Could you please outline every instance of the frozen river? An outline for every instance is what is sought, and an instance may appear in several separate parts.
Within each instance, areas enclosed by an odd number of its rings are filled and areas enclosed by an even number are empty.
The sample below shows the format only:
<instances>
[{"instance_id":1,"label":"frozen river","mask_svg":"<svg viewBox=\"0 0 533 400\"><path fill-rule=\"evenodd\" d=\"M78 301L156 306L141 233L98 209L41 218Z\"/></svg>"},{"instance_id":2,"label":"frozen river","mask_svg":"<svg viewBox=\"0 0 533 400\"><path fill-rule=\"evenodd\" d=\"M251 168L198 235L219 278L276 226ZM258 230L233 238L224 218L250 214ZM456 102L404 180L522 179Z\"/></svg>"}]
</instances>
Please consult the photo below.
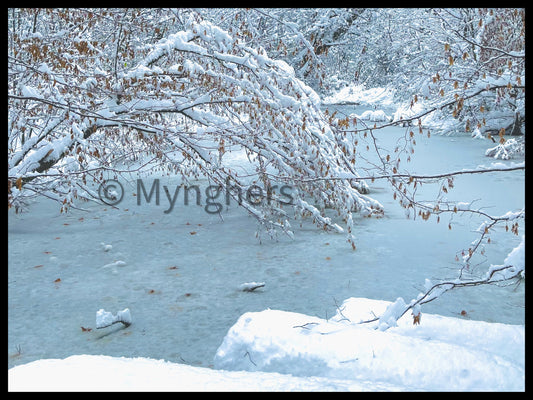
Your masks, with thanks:
<instances>
[{"instance_id":1,"label":"frozen river","mask_svg":"<svg viewBox=\"0 0 533 400\"><path fill-rule=\"evenodd\" d=\"M209 367L227 331L243 313L267 308L290 311L326 318L335 314L337 305L350 296L392 301L402 296L407 302L423 290L425 279L456 278L459 265L455 256L478 236L474 231L482 221L476 217L459 213L442 217L440 222L407 219L385 181L370 183L370 195L386 207L385 217L378 219L358 218L355 231L357 250L352 252L344 234L330 234L319 231L310 225L294 226L294 240L282 235L274 242L265 237L260 244L255 235L256 221L233 204L221 216L207 213L193 202L186 207L180 199L170 213L163 194L160 206L149 204L137 205L135 182L125 185L125 198L116 208L87 204L89 212L76 210L60 215L58 205L42 199L32 206L31 212L17 215L10 210L8 216L8 367L43 358L62 358L75 354L98 354L133 357L140 356ZM457 317L466 312L465 318L511 324L524 324L524 285L507 287L487 286L453 291L422 307L425 312ZM487 166L496 161L483 156L492 143L465 135L450 137L418 135L412 162L401 164L401 169L420 174L431 174ZM511 172L456 176L449 200L471 202L494 216L521 209L525 203L524 171ZM519 237L504 231L494 232L478 268L481 272L490 264L500 264L525 233L522 225ZM127 307L131 310L133 324L125 330L120 324L101 330L95 329L95 313L101 308L114 313ZM406 129L391 127L375 133L380 146L392 150ZM421 199L431 200L439 189L438 185L427 185L420 191ZM265 286L252 292L242 292L240 284L253 281L264 282ZM179 182L170 177L161 178L160 184L175 187ZM510 166L514 161L497 161ZM360 157L367 156L362 145ZM208 186L208 182L200 181L199 186ZM354 112L349 106L342 111Z\"/></svg>"}]
</instances>

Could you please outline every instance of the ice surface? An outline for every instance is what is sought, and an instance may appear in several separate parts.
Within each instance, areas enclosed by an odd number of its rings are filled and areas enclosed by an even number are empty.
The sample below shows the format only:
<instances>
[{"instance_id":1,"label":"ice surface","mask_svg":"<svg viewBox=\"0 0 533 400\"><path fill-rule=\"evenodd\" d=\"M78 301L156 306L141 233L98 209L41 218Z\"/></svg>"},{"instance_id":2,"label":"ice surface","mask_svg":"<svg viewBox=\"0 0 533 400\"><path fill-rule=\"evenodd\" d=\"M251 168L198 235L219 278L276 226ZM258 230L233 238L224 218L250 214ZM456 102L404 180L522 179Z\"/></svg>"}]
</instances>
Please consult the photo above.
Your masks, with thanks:
<instances>
[{"instance_id":1,"label":"ice surface","mask_svg":"<svg viewBox=\"0 0 533 400\"><path fill-rule=\"evenodd\" d=\"M357 324L400 303L362 298L350 298L345 300L334 316L328 320L297 313L277 310L244 313L227 333L215 356L215 369L194 367L152 359L81 355L61 359L43 359L8 369L8 389L14 391L91 391L114 390L128 391L197 390L310 391L321 390L354 391L522 391L525 387L524 327L426 314L422 325L413 326L408 317L401 318L397 326L384 331L376 330L377 324ZM109 313L102 312L102 318Z\"/></svg>"},{"instance_id":2,"label":"ice surface","mask_svg":"<svg viewBox=\"0 0 533 400\"><path fill-rule=\"evenodd\" d=\"M74 354L103 354L111 356L147 357L207 367L212 365L213 357L229 329L243 314L268 309L290 311L331 321L341 300L354 296L393 301L401 296L407 302L423 290L426 278L435 283L444 278L454 278L458 265L454 260L456 254L480 235L476 230L483 221L463 213L453 214L452 230L448 229L448 217L441 216L441 222L405 219L404 211L393 198L387 184L377 181L369 185L370 195L386 207L385 217L378 219L354 217L355 252L348 249L345 235L318 231L307 221L293 224L294 237L279 236L274 240L256 240L256 222L232 202L220 215L208 215L204 210L204 196L201 206L196 206L194 197L186 207L180 194L171 213L164 214L169 205L163 192L159 206L154 203L137 205L135 181L124 181L125 199L115 208L89 203L81 205L89 211L71 210L68 214L60 213L56 204L43 198L35 202L28 213L8 212L8 368L40 359L64 358ZM436 300L423 306L421 328L425 327L430 313L460 318L466 322L488 321L516 325L524 325L524 285L504 287L489 285L448 292ZM445 200L471 202L494 215L513 215L524 206L525 188L523 171L457 176ZM491 162L484 156L487 142L465 138L416 135L417 144L411 162L400 165L414 173L427 174L474 168ZM519 236L502 230L491 232L491 244L484 243L484 262L474 272L484 274L490 264L501 265L512 250L520 244L524 230L521 225ZM115 312L127 305L135 315L135 324L122 333L109 335L95 328L95 311L101 308ZM393 154L399 138L405 137L406 129L389 128L373 134L383 154ZM348 306L342 313L352 321L358 318L371 319L385 311L388 302L381 309L362 307L359 312ZM223 156L230 166L244 175L244 152L232 149ZM264 290L256 290L253 295L236 289L244 282L268 282ZM421 199L431 199L440 185L425 185L416 189ZM453 343L462 339L454 330L442 324L440 337ZM358 162L379 163L366 149L362 137ZM157 176L172 190L182 182L179 177ZM524 346L510 350L509 343L501 346L501 355L518 351L525 352ZM343 114L361 114L365 109L345 106ZM189 182L205 189L210 183L205 180ZM100 243L113 243L110 251L103 251ZM488 334L480 328L476 331L480 338ZM412 328L412 316L407 312L408 325ZM501 160L502 165L514 165L511 161ZM473 340L472 349L483 344ZM144 182L148 188L151 183L150 177ZM430 337L438 337L435 329Z\"/></svg>"}]
</instances>

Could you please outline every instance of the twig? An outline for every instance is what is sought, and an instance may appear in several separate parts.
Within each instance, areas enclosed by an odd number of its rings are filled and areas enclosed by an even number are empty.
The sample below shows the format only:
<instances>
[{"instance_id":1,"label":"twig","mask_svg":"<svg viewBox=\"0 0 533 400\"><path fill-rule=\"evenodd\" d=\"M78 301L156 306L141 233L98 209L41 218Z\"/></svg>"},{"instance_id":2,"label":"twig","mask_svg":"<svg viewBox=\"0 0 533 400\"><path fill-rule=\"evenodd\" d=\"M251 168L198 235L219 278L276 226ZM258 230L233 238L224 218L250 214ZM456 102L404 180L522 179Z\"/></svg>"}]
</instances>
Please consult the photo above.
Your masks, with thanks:
<instances>
[{"instance_id":1,"label":"twig","mask_svg":"<svg viewBox=\"0 0 533 400\"><path fill-rule=\"evenodd\" d=\"M358 361L358 358L353 358L355 359L344 360L338 362L340 363L347 363L351 362Z\"/></svg>"},{"instance_id":2,"label":"twig","mask_svg":"<svg viewBox=\"0 0 533 400\"><path fill-rule=\"evenodd\" d=\"M346 321L350 322L352 321L343 314L341 309L337 303L336 299L334 297L333 299L336 307L338 311L338 313L343 317L338 321L348 320Z\"/></svg>"},{"instance_id":3,"label":"twig","mask_svg":"<svg viewBox=\"0 0 533 400\"><path fill-rule=\"evenodd\" d=\"M446 281L440 282L434 285L421 296L419 296L418 300L409 304L403 312L399 315L398 319L402 317L405 313L416 305L422 305L430 302L441 296L443 293L456 288L474 286L478 286L486 284L490 284L507 281L512 281L513 279L520 278L523 270L518 270L514 275L500 279L492 279L496 273L515 268L511 265L503 265L499 268L493 269L485 278L469 281ZM442 290L440 293L434 294L434 291L437 291Z\"/></svg>"},{"instance_id":4,"label":"twig","mask_svg":"<svg viewBox=\"0 0 533 400\"><path fill-rule=\"evenodd\" d=\"M292 327L295 328L310 329L306 326L311 325L317 325L320 323L314 322L309 322L302 325L297 325Z\"/></svg>"},{"instance_id":5,"label":"twig","mask_svg":"<svg viewBox=\"0 0 533 400\"><path fill-rule=\"evenodd\" d=\"M250 362L255 366L257 366L257 364L252 360L249 352L247 350L245 354L244 355L244 356L248 356Z\"/></svg>"},{"instance_id":6,"label":"twig","mask_svg":"<svg viewBox=\"0 0 533 400\"><path fill-rule=\"evenodd\" d=\"M466 174L475 174L495 172L504 172L520 170L525 170L525 165L516 166L507 168L500 168L480 169L456 171L431 175L414 175L402 173L363 177L357 176L346 176L342 177L328 176L323 176L308 178L297 178L298 182L304 183L317 181L354 180L358 181L361 180L370 180L372 181L381 179L404 178L411 178L415 180L431 180ZM265 173L268 175L273 176L280 180L295 179L290 177L285 177L273 174Z\"/></svg>"}]
</instances>

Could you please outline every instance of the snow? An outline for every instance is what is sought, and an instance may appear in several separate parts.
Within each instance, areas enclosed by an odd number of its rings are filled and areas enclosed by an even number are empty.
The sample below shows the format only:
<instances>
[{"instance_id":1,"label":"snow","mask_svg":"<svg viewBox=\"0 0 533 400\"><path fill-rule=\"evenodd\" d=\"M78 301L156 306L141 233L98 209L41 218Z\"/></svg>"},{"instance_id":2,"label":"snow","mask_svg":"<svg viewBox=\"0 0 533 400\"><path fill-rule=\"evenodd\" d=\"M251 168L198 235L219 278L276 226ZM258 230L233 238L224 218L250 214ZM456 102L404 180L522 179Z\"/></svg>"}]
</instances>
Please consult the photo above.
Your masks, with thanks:
<instances>
[{"instance_id":1,"label":"snow","mask_svg":"<svg viewBox=\"0 0 533 400\"><path fill-rule=\"evenodd\" d=\"M401 315L406 306L406 304L402 297L398 297L395 302L390 304L381 315L379 319L378 329L382 331L386 330L390 327L394 327L397 326L397 320Z\"/></svg>"},{"instance_id":2,"label":"snow","mask_svg":"<svg viewBox=\"0 0 533 400\"><path fill-rule=\"evenodd\" d=\"M52 71L48 65L44 62L42 63L41 63L38 69L38 71L43 73L50 74Z\"/></svg>"},{"instance_id":3,"label":"snow","mask_svg":"<svg viewBox=\"0 0 533 400\"><path fill-rule=\"evenodd\" d=\"M350 85L329 96L325 97L323 100L323 104L327 105L336 104L354 104L366 106L377 106L379 105L384 107L393 105L394 91L389 88L367 88L363 85Z\"/></svg>"},{"instance_id":4,"label":"snow","mask_svg":"<svg viewBox=\"0 0 533 400\"><path fill-rule=\"evenodd\" d=\"M96 328L99 329L113 324L116 320L116 316L113 315L113 314L102 309L101 309L97 311L96 316Z\"/></svg>"},{"instance_id":5,"label":"snow","mask_svg":"<svg viewBox=\"0 0 533 400\"><path fill-rule=\"evenodd\" d=\"M64 359L45 359L14 367L8 371L8 387L10 391L300 391L521 391L525 390L524 326L473 321L425 313L423 324L413 325L409 316L403 316L397 325L384 331L376 330L376 325L357 323L389 309L396 309L395 303L363 298L350 298L345 301L334 316L328 320L297 313L270 309L243 314L229 330L217 351L214 360L214 369L196 367L154 359L83 355L71 356Z\"/></svg>"},{"instance_id":6,"label":"snow","mask_svg":"<svg viewBox=\"0 0 533 400\"><path fill-rule=\"evenodd\" d=\"M276 240L257 241L254 220L232 202L219 216L204 213L204 204L184 206L182 194L176 198L172 212L166 213L169 204L137 203L134 175L131 182L124 181L125 197L115 208L89 203L64 215L55 203L43 198L31 205L30 213L8 212L8 370L10 390L332 390L341 391L472 390L524 390L524 288L492 285L449 292L422 307L420 324L414 325L411 311L394 323L403 302L443 278L456 275L455 253L476 238L480 220L466 213L453 213L451 231L446 221L405 220L404 212L383 182L369 184L370 196L385 207L385 218L369 219L353 215L357 251L348 251L345 234L320 232L306 222L294 223L294 237L279 236ZM518 218L524 206L524 171L511 171L500 174L459 175L443 201L462 202L461 209L475 206L496 215ZM473 168L487 162L484 152L488 143L465 136L450 137L418 135L413 161L403 166L413 173L428 174ZM491 232L491 244L484 244L486 263L494 263L489 272L509 263L525 264L525 235L521 225L520 236L500 231ZM131 325L116 324L95 330L95 311L109 309L111 314L129 308ZM406 129L391 127L373 134L378 146L390 155ZM230 166L241 170L246 154L233 150L224 155ZM359 151L363 167L377 163L362 141ZM178 177L157 176L172 189L182 183ZM434 185L419 187L420 198L433 198ZM363 108L344 106L344 114L365 112ZM508 160L498 160L498 167L519 165ZM201 179L196 182L203 191L210 183ZM255 284L265 284L260 290L245 291ZM356 324L378 316L382 318L372 323Z\"/></svg>"},{"instance_id":7,"label":"snow","mask_svg":"<svg viewBox=\"0 0 533 400\"><path fill-rule=\"evenodd\" d=\"M123 310L118 312L115 316L110 312L106 311L103 309L99 309L96 313L96 329L101 329L120 322L125 324L126 326L131 325L132 321L130 310L127 308Z\"/></svg>"},{"instance_id":8,"label":"snow","mask_svg":"<svg viewBox=\"0 0 533 400\"><path fill-rule=\"evenodd\" d=\"M510 138L503 143L500 143L496 146L486 150L485 154L496 159L500 159L507 160L523 156L525 152L525 146L524 141L519 139Z\"/></svg>"},{"instance_id":9,"label":"snow","mask_svg":"<svg viewBox=\"0 0 533 400\"><path fill-rule=\"evenodd\" d=\"M101 270L106 270L110 271L114 274L116 274L119 272L118 271L116 267L123 267L128 264L125 261L121 260L116 260L116 261L103 265L105 266L100 267Z\"/></svg>"},{"instance_id":10,"label":"snow","mask_svg":"<svg viewBox=\"0 0 533 400\"><path fill-rule=\"evenodd\" d=\"M248 292L254 291L254 290L265 286L265 282L245 282L239 286L241 290L246 291L250 291Z\"/></svg>"},{"instance_id":11,"label":"snow","mask_svg":"<svg viewBox=\"0 0 533 400\"><path fill-rule=\"evenodd\" d=\"M26 97L30 97L41 98L42 96L38 89L36 89L36 88L24 85L21 85L20 90L21 90L21 94Z\"/></svg>"},{"instance_id":12,"label":"snow","mask_svg":"<svg viewBox=\"0 0 533 400\"><path fill-rule=\"evenodd\" d=\"M102 242L100 244L102 248L103 251L107 252L111 250L112 249L112 245L110 244L106 244Z\"/></svg>"},{"instance_id":13,"label":"snow","mask_svg":"<svg viewBox=\"0 0 533 400\"><path fill-rule=\"evenodd\" d=\"M504 261L504 265L512 265L517 268L524 269L525 267L525 235L522 235L522 239L519 246L512 250L509 254Z\"/></svg>"},{"instance_id":14,"label":"snow","mask_svg":"<svg viewBox=\"0 0 533 400\"><path fill-rule=\"evenodd\" d=\"M389 302L355 298L347 299L333 317L327 320L296 313L274 310L245 313L228 332L216 354L214 364L216 369L278 372L300 376L319 376L390 384L410 390L523 390L525 377L523 347L525 343L524 326L492 324L481 321L470 321L424 313L424 321L419 325L414 325L410 316L403 316L396 326L381 332L382 320L374 324L358 324L353 322L381 313L392 314L403 307L403 301Z\"/></svg>"},{"instance_id":15,"label":"snow","mask_svg":"<svg viewBox=\"0 0 533 400\"><path fill-rule=\"evenodd\" d=\"M487 272L487 277L495 281L506 279L519 273L522 278L525 278L525 235L523 235L520 244L515 248L511 251L505 259L503 265L491 265Z\"/></svg>"},{"instance_id":16,"label":"snow","mask_svg":"<svg viewBox=\"0 0 533 400\"><path fill-rule=\"evenodd\" d=\"M381 385L365 382L317 377L296 377L277 373L234 371L222 371L159 360L139 357L133 358L86 355L77 355L62 359L50 359L40 360L13 368L8 373L8 391L15 391L148 391L251 391L365 391L384 390L398 391L402 388L391 385Z\"/></svg>"},{"instance_id":17,"label":"snow","mask_svg":"<svg viewBox=\"0 0 533 400\"><path fill-rule=\"evenodd\" d=\"M421 101L417 101L419 102L412 104L410 103L400 104L397 108L393 115L392 120L395 121L399 121L403 119L408 119L420 114L424 111L424 107ZM423 116L422 120L424 121L428 117L424 118Z\"/></svg>"},{"instance_id":18,"label":"snow","mask_svg":"<svg viewBox=\"0 0 533 400\"><path fill-rule=\"evenodd\" d=\"M200 18L203 13L172 11L160 28L106 35L110 43L99 45L102 32L90 34L91 23L73 35L78 53L68 50L72 31L38 32L53 15L13 11L10 19L22 34L9 42L23 45L9 52L10 82L9 195L16 196L8 212L8 377L10 390L178 390L523 391L525 387L525 285L522 280L502 282L513 277L525 278L524 171L513 171L510 159L524 159L524 138L502 138L489 150L483 136L525 113L523 95L499 93L506 86L520 90L526 80L512 62L495 76L482 73L488 62L471 76L457 58L456 91L445 91L454 73L424 85L432 71L427 69L414 79L399 60L427 51L423 34L417 51L408 43L401 59L397 48L384 58L361 49L358 70L367 75L364 59L390 62L400 88L419 88L429 97L443 85L442 100L411 98L394 105L395 89L353 84L324 99L295 76L314 81L311 43L299 31L300 21L287 21L272 31L282 33L278 48L254 32L244 31L247 17L221 12L219 22L228 14L243 22L236 36ZM269 221L261 208L243 209L225 202L207 203L207 187L233 175L248 181L298 172L304 180L324 182L323 199L298 198L296 203L323 231L297 215L293 226L283 225L287 210L281 209L279 222ZM139 177L146 177L137 144L128 141L123 128L136 130L157 158L167 158L174 169L153 168L151 178L158 181L155 205L145 191L142 206ZM333 129L314 109L334 104L342 116L364 121L401 121L420 125L419 133L387 123L368 132L346 129L348 118ZM397 177L475 170L486 155L499 160L491 166L505 171L458 175L453 179L413 180L416 186L390 191ZM96 178L119 178L125 186L104 192L122 201L113 205L81 200L77 192L87 188L90 195L99 193ZM470 139L461 127L463 101L476 99L468 107L486 103L487 112ZM402 208L416 192L416 201L436 212L429 217ZM453 140L425 136L421 126L459 133ZM201 187L192 204L182 203L184 182ZM457 119L438 120L455 94ZM258 43L289 61L309 60L295 69L285 61L271 59ZM350 45L340 28L324 46ZM336 59L348 69L338 72L347 78L358 60ZM465 41L453 46L452 60L470 48ZM331 15L328 11L313 28L327 28ZM501 51L501 55L523 59L525 51ZM289 228L287 236L274 235L271 225ZM189 169L189 154L200 157L202 162ZM165 179L163 203L160 208L159 179ZM101 159L88 162L90 172L82 169L84 156ZM469 44L483 43L483 27ZM325 172L320 161L340 161ZM372 27L359 44L378 36ZM100 154L98 143L116 143L117 147L104 145L107 154ZM346 207L337 214L327 207L334 203ZM357 140L357 160L347 155ZM17 213L27 198L30 213ZM18 63L19 50L33 53ZM446 37L445 30L436 30L435 40ZM168 111L180 114L177 119L167 119ZM150 26L150 14L138 14ZM246 157L257 164L238 163ZM215 204L221 213L207 212ZM477 286L480 278L492 285ZM315 45L323 41L313 33ZM208 180L201 172L213 171Z\"/></svg>"},{"instance_id":19,"label":"snow","mask_svg":"<svg viewBox=\"0 0 533 400\"><path fill-rule=\"evenodd\" d=\"M372 121L390 121L392 118L387 115L386 114L383 110L366 110L360 115L355 115L357 114L350 115L350 119L354 116L359 119L367 120Z\"/></svg>"}]
</instances>

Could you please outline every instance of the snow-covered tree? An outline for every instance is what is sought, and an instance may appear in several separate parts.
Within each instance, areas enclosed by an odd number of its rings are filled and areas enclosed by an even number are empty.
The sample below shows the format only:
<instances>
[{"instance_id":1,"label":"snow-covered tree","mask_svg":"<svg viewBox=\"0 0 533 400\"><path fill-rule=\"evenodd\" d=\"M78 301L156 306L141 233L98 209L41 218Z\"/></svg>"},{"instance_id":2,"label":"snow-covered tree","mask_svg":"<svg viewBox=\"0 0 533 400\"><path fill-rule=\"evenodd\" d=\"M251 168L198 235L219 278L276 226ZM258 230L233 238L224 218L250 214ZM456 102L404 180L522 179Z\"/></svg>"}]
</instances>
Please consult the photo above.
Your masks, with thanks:
<instances>
[{"instance_id":1,"label":"snow-covered tree","mask_svg":"<svg viewBox=\"0 0 533 400\"><path fill-rule=\"evenodd\" d=\"M346 8L256 8L251 9L207 9L202 11L205 18L228 30L239 29L243 38L253 47L263 47L271 57L284 60L294 68L296 76L318 91L327 90L332 84L332 76L340 75L345 78L344 74L345 70L353 75L353 68L346 68L346 63L351 63L358 55L353 49L354 41L348 38L364 9ZM368 24L365 19L361 24Z\"/></svg>"},{"instance_id":2,"label":"snow-covered tree","mask_svg":"<svg viewBox=\"0 0 533 400\"><path fill-rule=\"evenodd\" d=\"M144 171L150 167L162 169L187 179L205 176L215 185L232 188L229 193L269 231L278 228L290 234L289 215L275 191L275 182L283 182L293 187L291 204L297 214L311 216L316 224L325 229L346 230L353 247L352 212L358 211L366 215L380 214L383 206L365 194L367 184L347 179L328 181L327 176L358 177L355 165L355 147L342 131L331 127L332 118L321 113L317 94L296 77L293 69L286 62L270 58L262 47L250 47L239 32L231 33L205 20L196 12L188 10L116 9L11 9L8 15L8 207L22 208L29 197L40 195L56 199L64 210L75 204L75 199L96 197L90 183L103 181L104 172L117 174L136 171L142 158ZM254 177L243 177L226 165L224 154L237 146L245 149L255 170ZM262 184L273 201L254 203L239 195L251 184ZM317 202L336 209L346 224L343 229L316 206Z\"/></svg>"},{"instance_id":3,"label":"snow-covered tree","mask_svg":"<svg viewBox=\"0 0 533 400\"><path fill-rule=\"evenodd\" d=\"M388 86L394 87L398 100L404 100L410 108L418 101L423 102L421 114L427 115L431 111L432 126L446 133L457 131L495 137L503 143L502 135L519 135L524 133L525 111L525 9L432 9L371 9L361 13L344 38L353 44L352 54L359 64L346 64L344 70L352 73L369 86ZM364 19L369 24L359 24Z\"/></svg>"},{"instance_id":4,"label":"snow-covered tree","mask_svg":"<svg viewBox=\"0 0 533 400\"><path fill-rule=\"evenodd\" d=\"M269 9L232 12L235 18L225 18L226 23L237 19L246 26L251 40L256 44L265 46L270 53L285 60L296 69L298 76L316 89L335 87L338 81L348 84L364 84L369 87L386 86L394 88L398 100L405 101L408 108L420 100L425 113L431 109L432 125L447 133L459 131L488 136L503 142L501 135L517 135L524 133L525 109L525 10L513 8L485 9L481 8L431 9L418 8L412 9L371 8L367 9ZM271 37L280 38L277 46Z\"/></svg>"},{"instance_id":5,"label":"snow-covered tree","mask_svg":"<svg viewBox=\"0 0 533 400\"><path fill-rule=\"evenodd\" d=\"M457 130L498 137L500 142L504 142L503 135L519 135L524 133L525 109L525 11L521 9L447 9L434 11L434 16L441 24L441 43L434 44L440 48L441 61L439 68L434 71L431 79L422 88L426 97L430 97L443 118L453 117L457 124L450 124L449 130Z\"/></svg>"}]
</instances>

